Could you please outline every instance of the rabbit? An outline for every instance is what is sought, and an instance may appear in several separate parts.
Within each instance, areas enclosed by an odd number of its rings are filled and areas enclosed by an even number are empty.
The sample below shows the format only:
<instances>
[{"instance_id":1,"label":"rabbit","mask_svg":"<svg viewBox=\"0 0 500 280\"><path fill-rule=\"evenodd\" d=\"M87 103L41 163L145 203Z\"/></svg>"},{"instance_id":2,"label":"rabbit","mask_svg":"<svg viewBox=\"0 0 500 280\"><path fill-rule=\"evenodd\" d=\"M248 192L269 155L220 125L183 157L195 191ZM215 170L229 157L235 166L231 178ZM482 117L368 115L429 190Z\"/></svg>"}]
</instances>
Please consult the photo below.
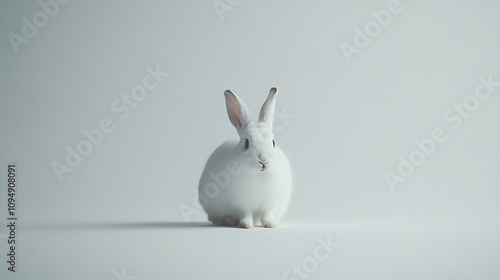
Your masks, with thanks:
<instances>
[{"instance_id":1,"label":"rabbit","mask_svg":"<svg viewBox=\"0 0 500 280\"><path fill-rule=\"evenodd\" d=\"M200 179L198 188L199 200L208 216L208 220L214 224L225 226L239 226L243 228L251 228L257 225L267 228L275 228L286 211L291 196L292 186L292 178L290 165L286 156L276 145L272 128L277 93L277 89L273 87L262 107L257 122L253 122L248 109L243 100L229 90L224 91L227 112L231 123L236 129L240 139L226 141L213 152L207 161Z\"/></svg>"}]
</instances>

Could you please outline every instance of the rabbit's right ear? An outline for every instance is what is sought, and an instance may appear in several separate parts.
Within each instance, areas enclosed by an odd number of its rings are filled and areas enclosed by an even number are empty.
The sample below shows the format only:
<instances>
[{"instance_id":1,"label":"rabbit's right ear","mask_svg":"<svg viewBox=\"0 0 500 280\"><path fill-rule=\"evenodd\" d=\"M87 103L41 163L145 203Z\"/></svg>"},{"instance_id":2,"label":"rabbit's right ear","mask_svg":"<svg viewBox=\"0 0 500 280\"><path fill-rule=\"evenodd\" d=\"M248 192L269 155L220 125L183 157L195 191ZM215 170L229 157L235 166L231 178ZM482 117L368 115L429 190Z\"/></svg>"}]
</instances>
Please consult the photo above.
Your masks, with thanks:
<instances>
[{"instance_id":1,"label":"rabbit's right ear","mask_svg":"<svg viewBox=\"0 0 500 280\"><path fill-rule=\"evenodd\" d=\"M250 122L251 118L249 111L246 105L242 100L229 90L226 90L224 93L225 96L227 112L232 125L238 129L244 127Z\"/></svg>"}]
</instances>

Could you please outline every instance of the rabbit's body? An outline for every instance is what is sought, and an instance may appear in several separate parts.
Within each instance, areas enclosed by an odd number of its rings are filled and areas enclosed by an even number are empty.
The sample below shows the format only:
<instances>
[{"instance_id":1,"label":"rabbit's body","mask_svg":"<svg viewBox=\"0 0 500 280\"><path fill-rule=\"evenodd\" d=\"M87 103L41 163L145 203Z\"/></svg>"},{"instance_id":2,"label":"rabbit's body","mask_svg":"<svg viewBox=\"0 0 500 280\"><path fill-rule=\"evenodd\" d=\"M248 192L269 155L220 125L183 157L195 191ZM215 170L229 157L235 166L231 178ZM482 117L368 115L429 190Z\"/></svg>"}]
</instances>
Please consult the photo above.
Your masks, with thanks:
<instances>
[{"instance_id":1,"label":"rabbit's body","mask_svg":"<svg viewBox=\"0 0 500 280\"><path fill-rule=\"evenodd\" d=\"M220 224L234 225L240 221L240 216L250 213L252 215L254 224L259 224L265 213L274 212L274 218L277 222L286 210L291 193L292 184L290 170L287 160L282 151L277 149L276 158L286 164L277 166L275 171L271 170L264 172L257 168L252 170L244 169L245 162L236 162L231 155L237 147L239 141L234 140L225 142L215 150L208 160L200 181L200 200L208 216L209 221Z\"/></svg>"},{"instance_id":2,"label":"rabbit's body","mask_svg":"<svg viewBox=\"0 0 500 280\"><path fill-rule=\"evenodd\" d=\"M238 225L248 228L260 223L265 227L275 227L285 212L291 195L292 183L292 177L289 163L284 153L276 147L272 130L272 117L274 113L274 103L276 92L271 89L270 95L264 104L258 124L250 121L248 110L242 101L230 92L226 91L226 102L230 119L237 129L240 139L227 141L218 147L212 154L206 164L199 183L199 199L211 222L224 225ZM231 106L235 104L236 108Z\"/></svg>"}]
</instances>

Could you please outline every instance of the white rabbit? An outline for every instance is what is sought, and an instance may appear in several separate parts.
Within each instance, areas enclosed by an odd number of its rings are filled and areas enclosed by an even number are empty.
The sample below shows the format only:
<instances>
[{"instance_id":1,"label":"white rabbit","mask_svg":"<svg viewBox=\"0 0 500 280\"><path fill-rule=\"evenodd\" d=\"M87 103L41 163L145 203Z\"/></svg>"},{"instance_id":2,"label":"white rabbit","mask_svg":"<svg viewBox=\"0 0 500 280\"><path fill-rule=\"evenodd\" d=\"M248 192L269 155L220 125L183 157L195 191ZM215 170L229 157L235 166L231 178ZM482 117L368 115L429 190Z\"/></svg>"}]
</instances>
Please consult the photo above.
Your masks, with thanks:
<instances>
[{"instance_id":1,"label":"white rabbit","mask_svg":"<svg viewBox=\"0 0 500 280\"><path fill-rule=\"evenodd\" d=\"M199 200L208 215L208 220L215 224L230 226L239 226L245 228L251 228L256 224L260 224L264 227L272 228L276 226L286 210L290 199L292 187L292 179L290 165L285 155L276 145L272 129L277 89L272 87L261 109L257 123L252 121L247 107L243 101L229 90L224 92L229 119L239 135L240 140L230 140L220 145L212 154L207 161L199 183Z\"/></svg>"}]
</instances>

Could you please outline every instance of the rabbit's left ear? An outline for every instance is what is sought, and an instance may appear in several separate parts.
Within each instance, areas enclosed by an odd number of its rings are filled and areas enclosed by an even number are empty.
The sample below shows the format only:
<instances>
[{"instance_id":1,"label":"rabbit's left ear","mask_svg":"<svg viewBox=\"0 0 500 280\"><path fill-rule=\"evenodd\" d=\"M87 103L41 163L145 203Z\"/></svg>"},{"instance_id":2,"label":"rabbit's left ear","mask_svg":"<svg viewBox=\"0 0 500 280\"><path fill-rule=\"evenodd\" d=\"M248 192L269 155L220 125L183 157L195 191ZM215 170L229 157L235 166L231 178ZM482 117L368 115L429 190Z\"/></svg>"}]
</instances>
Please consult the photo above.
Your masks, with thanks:
<instances>
[{"instance_id":1,"label":"rabbit's left ear","mask_svg":"<svg viewBox=\"0 0 500 280\"><path fill-rule=\"evenodd\" d=\"M228 116L231 122L235 128L239 129L246 126L250 122L251 118L250 113L246 105L242 100L229 90L224 91Z\"/></svg>"},{"instance_id":2,"label":"rabbit's left ear","mask_svg":"<svg viewBox=\"0 0 500 280\"><path fill-rule=\"evenodd\" d=\"M258 122L263 122L269 125L269 126L272 130L273 121L275 110L275 105L277 93L277 89L274 87L270 89L269 94L260 111Z\"/></svg>"}]
</instances>

